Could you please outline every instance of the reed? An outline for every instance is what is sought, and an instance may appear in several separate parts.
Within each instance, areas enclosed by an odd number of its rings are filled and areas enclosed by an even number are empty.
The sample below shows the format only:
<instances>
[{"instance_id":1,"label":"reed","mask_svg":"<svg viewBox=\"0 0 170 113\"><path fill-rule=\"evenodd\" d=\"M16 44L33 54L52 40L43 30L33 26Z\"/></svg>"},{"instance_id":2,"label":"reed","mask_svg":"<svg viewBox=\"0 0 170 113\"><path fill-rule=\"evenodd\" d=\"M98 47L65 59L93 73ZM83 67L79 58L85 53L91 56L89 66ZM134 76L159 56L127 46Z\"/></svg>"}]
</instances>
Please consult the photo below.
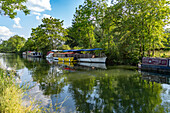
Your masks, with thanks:
<instances>
[{"instance_id":1,"label":"reed","mask_svg":"<svg viewBox=\"0 0 170 113\"><path fill-rule=\"evenodd\" d=\"M3 113L33 113L42 112L41 108L39 107L35 109L31 109L33 108L33 104L32 103L29 107L28 105L27 107L22 105L23 100L22 99L24 92L24 90L17 85L15 80L14 77L14 72L12 71L10 72L10 76L4 70L0 69L0 112Z\"/></svg>"}]
</instances>

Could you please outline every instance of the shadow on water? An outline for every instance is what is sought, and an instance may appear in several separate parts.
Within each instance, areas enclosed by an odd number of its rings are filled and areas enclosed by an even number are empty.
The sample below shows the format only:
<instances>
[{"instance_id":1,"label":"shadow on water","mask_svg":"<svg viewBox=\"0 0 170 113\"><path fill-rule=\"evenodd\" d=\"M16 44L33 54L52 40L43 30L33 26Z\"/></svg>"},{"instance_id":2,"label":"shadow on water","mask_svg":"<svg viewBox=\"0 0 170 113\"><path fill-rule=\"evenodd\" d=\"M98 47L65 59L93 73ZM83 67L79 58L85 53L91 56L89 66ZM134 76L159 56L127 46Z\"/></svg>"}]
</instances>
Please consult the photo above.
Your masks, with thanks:
<instances>
[{"instance_id":1,"label":"shadow on water","mask_svg":"<svg viewBox=\"0 0 170 113\"><path fill-rule=\"evenodd\" d=\"M37 89L32 90L32 92L38 92L36 91L43 92L37 96L41 96L40 101L44 102L47 97L49 101L46 101L46 107L49 107L51 102L55 112L55 107L56 103L61 103L66 97L70 97L63 104L61 109L58 110L61 112L73 112L77 111L82 112L104 112L108 113L113 112L119 113L130 112L148 112L146 113L155 112L168 112L168 107L170 104L169 99L170 101L170 89L168 89L169 85L170 76L154 73L139 72L133 68L129 69L128 66L123 67L121 66L105 66L101 64L73 63L67 63L48 61L43 59L27 58L21 58L13 57L9 57L6 61L9 65L15 63L11 61L19 62L29 71L33 82L37 82ZM165 91L164 84L167 86ZM17 69L23 69L22 67ZM28 76L27 74L22 76Z\"/></svg>"}]
</instances>

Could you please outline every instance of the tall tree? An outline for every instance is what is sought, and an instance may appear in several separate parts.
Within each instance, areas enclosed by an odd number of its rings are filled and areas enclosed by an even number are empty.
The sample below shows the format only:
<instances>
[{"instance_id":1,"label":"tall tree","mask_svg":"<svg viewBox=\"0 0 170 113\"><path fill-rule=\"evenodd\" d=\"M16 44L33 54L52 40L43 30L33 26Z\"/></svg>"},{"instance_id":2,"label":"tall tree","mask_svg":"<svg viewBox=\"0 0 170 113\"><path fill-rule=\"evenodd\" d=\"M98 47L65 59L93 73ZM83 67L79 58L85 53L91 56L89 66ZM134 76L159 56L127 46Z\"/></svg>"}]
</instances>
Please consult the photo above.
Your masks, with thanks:
<instances>
[{"instance_id":1,"label":"tall tree","mask_svg":"<svg viewBox=\"0 0 170 113\"><path fill-rule=\"evenodd\" d=\"M102 16L103 18L105 8L107 7L105 0L85 0L83 5L80 5L77 9L76 7L76 12L74 16L73 23L73 30L75 30L75 35L73 36L77 37L77 38L79 42L79 46L85 48L89 48L96 47L96 40L94 31L96 27L97 26L98 26L101 21Z\"/></svg>"},{"instance_id":2,"label":"tall tree","mask_svg":"<svg viewBox=\"0 0 170 113\"><path fill-rule=\"evenodd\" d=\"M162 41L165 40L164 35L164 31L163 27L168 23L169 19L169 11L170 13L169 1L163 0L151 0L153 1L148 0L142 1L144 0L137 0L139 1L133 0L130 1L126 0L118 0L118 2L113 4L113 9L118 8L117 13L116 10L112 18L116 19L120 17L115 15L115 14L119 13L121 19L119 19L118 24L116 21L116 26L117 26L115 30L117 29L119 36L118 34L119 40L115 43L119 43L120 52L124 58L125 59L129 58L130 59L135 59L133 58L137 56L140 57L154 55L154 49L157 48L163 47ZM151 55L150 51L153 50L152 54ZM110 14L113 14L112 10ZM148 53L148 54L145 53L149 52Z\"/></svg>"},{"instance_id":3,"label":"tall tree","mask_svg":"<svg viewBox=\"0 0 170 113\"><path fill-rule=\"evenodd\" d=\"M36 49L38 50L36 51L42 51L45 55L46 53L46 52L53 49L57 49L60 46L65 42L67 38L66 39L67 32L63 27L63 19L61 22L60 19L58 19L50 17L51 18L46 18L42 19L42 21L43 23L36 28L34 28L32 29L31 38L34 40Z\"/></svg>"}]
</instances>

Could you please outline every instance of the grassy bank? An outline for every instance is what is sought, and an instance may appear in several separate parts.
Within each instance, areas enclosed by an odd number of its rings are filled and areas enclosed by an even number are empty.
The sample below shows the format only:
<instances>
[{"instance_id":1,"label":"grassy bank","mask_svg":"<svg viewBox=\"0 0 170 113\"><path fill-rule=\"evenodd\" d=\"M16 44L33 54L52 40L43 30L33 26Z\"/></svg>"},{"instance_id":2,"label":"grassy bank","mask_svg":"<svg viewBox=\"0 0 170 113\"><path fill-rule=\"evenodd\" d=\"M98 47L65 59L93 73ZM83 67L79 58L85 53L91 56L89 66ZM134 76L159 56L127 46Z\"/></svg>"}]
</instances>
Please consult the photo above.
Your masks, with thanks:
<instances>
[{"instance_id":1,"label":"grassy bank","mask_svg":"<svg viewBox=\"0 0 170 113\"><path fill-rule=\"evenodd\" d=\"M16 84L14 77L13 78L14 73L12 72L10 72L10 76L8 75L7 75L6 71L5 71L1 69L0 70L0 112L3 113L29 113L27 112L31 113L40 112L42 111L39 109L34 109L33 111L32 106L27 106L29 107L22 106L22 102L23 102L22 98L24 93L24 90L17 85Z\"/></svg>"}]
</instances>

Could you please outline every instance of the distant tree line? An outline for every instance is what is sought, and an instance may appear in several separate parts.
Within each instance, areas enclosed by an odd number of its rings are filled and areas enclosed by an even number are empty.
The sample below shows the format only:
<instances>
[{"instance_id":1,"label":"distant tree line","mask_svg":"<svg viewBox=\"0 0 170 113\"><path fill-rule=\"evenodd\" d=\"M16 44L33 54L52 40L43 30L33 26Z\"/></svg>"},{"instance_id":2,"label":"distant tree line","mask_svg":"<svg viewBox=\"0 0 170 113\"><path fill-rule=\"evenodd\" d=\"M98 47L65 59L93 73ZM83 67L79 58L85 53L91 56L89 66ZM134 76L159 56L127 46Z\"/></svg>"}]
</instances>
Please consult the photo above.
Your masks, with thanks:
<instances>
[{"instance_id":1,"label":"distant tree line","mask_svg":"<svg viewBox=\"0 0 170 113\"><path fill-rule=\"evenodd\" d=\"M24 47L24 45L26 41L27 40L23 37L16 35L15 35L11 37L6 41L3 41L1 45L0 43L0 52L10 52L19 53L20 52L22 47Z\"/></svg>"},{"instance_id":2,"label":"distant tree line","mask_svg":"<svg viewBox=\"0 0 170 113\"><path fill-rule=\"evenodd\" d=\"M49 50L56 49L62 49L95 48L103 48L103 50L107 56L109 62L112 62L128 64L136 64L142 57L147 56L154 56L155 49L170 47L169 38L169 29L164 30L164 26L169 23L170 15L170 1L166 0L117 0L116 2L112 1L111 5L109 7L107 0L84 0L84 3L77 8L72 21L72 26L66 29L63 28L63 20L56 19L52 17L42 19L42 24L36 28L32 28L31 36L24 44L19 51L33 50L43 52L44 56ZM17 51L18 49L14 49Z\"/></svg>"}]
</instances>

